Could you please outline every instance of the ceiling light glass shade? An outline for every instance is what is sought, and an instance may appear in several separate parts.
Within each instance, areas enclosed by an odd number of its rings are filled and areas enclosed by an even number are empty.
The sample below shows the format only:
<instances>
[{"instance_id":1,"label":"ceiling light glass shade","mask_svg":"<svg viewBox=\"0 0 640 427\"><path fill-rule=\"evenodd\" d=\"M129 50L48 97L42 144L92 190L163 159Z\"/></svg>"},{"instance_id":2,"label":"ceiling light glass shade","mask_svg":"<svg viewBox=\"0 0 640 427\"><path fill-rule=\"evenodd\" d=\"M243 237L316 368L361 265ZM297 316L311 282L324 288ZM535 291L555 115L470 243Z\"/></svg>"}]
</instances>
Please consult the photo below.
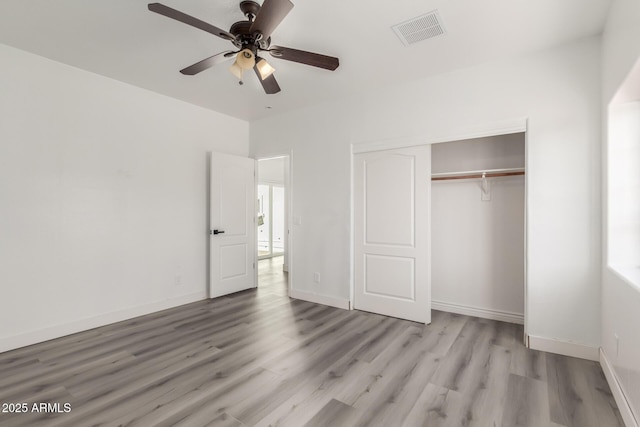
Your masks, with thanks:
<instances>
[{"instance_id":1,"label":"ceiling light glass shade","mask_svg":"<svg viewBox=\"0 0 640 427\"><path fill-rule=\"evenodd\" d=\"M243 73L244 70L238 65L237 61L232 64L232 65L229 69L229 71L241 81L242 81Z\"/></svg>"},{"instance_id":2,"label":"ceiling light glass shade","mask_svg":"<svg viewBox=\"0 0 640 427\"><path fill-rule=\"evenodd\" d=\"M236 57L236 64L244 70L248 70L253 68L255 64L255 57L253 53L250 49L245 49L240 51Z\"/></svg>"},{"instance_id":3,"label":"ceiling light glass shade","mask_svg":"<svg viewBox=\"0 0 640 427\"><path fill-rule=\"evenodd\" d=\"M256 67L259 73L262 80L263 80L270 76L275 70L266 60L262 58L258 58L257 62L256 63Z\"/></svg>"}]
</instances>

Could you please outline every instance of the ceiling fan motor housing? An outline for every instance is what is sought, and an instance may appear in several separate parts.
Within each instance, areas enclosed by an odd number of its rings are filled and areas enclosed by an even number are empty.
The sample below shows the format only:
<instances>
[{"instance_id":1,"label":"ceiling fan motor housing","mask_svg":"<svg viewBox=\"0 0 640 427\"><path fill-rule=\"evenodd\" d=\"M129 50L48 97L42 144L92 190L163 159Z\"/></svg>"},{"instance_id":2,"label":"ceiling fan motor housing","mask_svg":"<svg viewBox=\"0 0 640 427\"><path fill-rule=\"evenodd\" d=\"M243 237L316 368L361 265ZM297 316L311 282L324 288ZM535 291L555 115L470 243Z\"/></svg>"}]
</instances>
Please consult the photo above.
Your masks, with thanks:
<instances>
[{"instance_id":1,"label":"ceiling fan motor housing","mask_svg":"<svg viewBox=\"0 0 640 427\"><path fill-rule=\"evenodd\" d=\"M271 38L264 39L260 38L261 35L250 32L251 25L251 21L240 21L233 24L230 29L229 32L235 36L235 40L232 41L235 46L240 49L247 48L254 50L259 49L268 49L271 42Z\"/></svg>"},{"instance_id":2,"label":"ceiling fan motor housing","mask_svg":"<svg viewBox=\"0 0 640 427\"><path fill-rule=\"evenodd\" d=\"M233 24L228 32L234 35L236 39L232 41L235 46L240 49L248 48L256 53L257 49L268 49L272 38L263 39L261 33L251 33L251 27L253 22L259 11L261 6L257 3L253 1L242 1L240 4L240 8L243 13L248 19L247 21L240 21Z\"/></svg>"}]
</instances>

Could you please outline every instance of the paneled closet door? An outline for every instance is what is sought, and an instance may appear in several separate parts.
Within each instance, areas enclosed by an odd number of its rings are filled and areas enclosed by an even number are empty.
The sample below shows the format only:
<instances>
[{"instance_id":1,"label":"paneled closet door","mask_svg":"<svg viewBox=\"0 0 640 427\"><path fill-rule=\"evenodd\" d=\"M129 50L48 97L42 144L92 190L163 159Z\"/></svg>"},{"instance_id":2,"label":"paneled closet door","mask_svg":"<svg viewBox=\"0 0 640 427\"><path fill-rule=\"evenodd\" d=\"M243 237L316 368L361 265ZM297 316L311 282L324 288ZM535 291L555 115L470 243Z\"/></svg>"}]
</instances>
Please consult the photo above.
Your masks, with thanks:
<instances>
[{"instance_id":1,"label":"paneled closet door","mask_svg":"<svg viewBox=\"0 0 640 427\"><path fill-rule=\"evenodd\" d=\"M431 322L429 221L430 181L430 146L421 146L363 153L354 155L354 259L355 279L354 308L375 313L426 323Z\"/></svg>"}]
</instances>

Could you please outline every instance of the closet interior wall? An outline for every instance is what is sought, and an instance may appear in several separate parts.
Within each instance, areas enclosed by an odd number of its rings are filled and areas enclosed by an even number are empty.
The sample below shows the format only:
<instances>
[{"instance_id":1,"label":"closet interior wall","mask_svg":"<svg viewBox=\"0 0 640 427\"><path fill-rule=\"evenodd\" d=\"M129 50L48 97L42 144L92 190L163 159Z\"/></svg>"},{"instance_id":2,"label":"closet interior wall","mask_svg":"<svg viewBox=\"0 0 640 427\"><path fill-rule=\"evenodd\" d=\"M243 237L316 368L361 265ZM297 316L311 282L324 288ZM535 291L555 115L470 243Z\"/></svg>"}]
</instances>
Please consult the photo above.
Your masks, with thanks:
<instances>
[{"instance_id":1,"label":"closet interior wall","mask_svg":"<svg viewBox=\"0 0 640 427\"><path fill-rule=\"evenodd\" d=\"M452 179L432 181L432 217L431 221L432 239L432 308L520 323L524 322L525 240L525 175L487 178L483 194L483 180L478 178L466 179ZM525 133L512 134L442 143L432 145L432 175L519 168L524 172L525 162Z\"/></svg>"}]
</instances>

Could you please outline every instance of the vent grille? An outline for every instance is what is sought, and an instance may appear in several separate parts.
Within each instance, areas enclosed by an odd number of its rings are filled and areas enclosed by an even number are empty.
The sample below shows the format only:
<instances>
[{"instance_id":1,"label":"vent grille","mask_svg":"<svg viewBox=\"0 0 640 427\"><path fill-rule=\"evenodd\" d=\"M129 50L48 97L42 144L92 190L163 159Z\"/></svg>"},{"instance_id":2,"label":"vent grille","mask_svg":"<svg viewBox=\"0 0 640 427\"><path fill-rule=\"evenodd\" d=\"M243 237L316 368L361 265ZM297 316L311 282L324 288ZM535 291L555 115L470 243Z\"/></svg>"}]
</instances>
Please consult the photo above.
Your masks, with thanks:
<instances>
[{"instance_id":1,"label":"vent grille","mask_svg":"<svg viewBox=\"0 0 640 427\"><path fill-rule=\"evenodd\" d=\"M396 25L392 27L393 30L405 46L408 46L415 43L438 36L443 35L445 31L444 27L437 11L433 11L426 14Z\"/></svg>"}]
</instances>

